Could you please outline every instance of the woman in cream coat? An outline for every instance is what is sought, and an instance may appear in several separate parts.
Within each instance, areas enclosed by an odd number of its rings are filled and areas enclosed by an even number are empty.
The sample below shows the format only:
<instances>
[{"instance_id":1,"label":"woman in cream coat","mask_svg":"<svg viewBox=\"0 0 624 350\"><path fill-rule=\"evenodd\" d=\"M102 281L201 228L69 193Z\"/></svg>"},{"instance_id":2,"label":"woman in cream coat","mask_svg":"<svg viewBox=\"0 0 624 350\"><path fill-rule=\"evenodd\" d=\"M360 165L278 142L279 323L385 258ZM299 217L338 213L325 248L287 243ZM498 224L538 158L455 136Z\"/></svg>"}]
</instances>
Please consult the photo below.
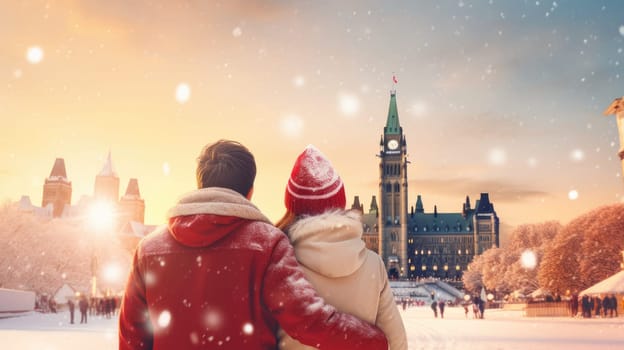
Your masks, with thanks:
<instances>
[{"instance_id":1,"label":"woman in cream coat","mask_svg":"<svg viewBox=\"0 0 624 350\"><path fill-rule=\"evenodd\" d=\"M407 350L407 343L405 329L390 287L384 263L377 254L367 249L362 238L363 228L359 211L344 211L346 200L342 181L327 159L314 146L308 146L297 159L287 186L285 197L286 214L276 225L288 235L294 247L296 258L302 267L307 278L326 302L336 307L340 311L352 314L379 327L386 335L391 350ZM280 329L278 336L280 349L311 349L295 341Z\"/></svg>"}]
</instances>

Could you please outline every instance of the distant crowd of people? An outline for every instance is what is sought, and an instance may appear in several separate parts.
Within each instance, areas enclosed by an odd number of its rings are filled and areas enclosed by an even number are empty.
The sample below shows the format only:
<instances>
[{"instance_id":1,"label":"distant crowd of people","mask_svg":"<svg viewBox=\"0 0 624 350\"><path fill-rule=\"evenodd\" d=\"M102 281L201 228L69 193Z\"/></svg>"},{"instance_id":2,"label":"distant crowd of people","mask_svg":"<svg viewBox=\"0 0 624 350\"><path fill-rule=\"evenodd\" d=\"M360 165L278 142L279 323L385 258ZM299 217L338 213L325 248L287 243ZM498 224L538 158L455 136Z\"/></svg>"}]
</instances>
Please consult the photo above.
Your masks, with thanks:
<instances>
[{"instance_id":1,"label":"distant crowd of people","mask_svg":"<svg viewBox=\"0 0 624 350\"><path fill-rule=\"evenodd\" d=\"M81 319L80 323L87 323L87 315L94 315L103 316L109 319L113 316L116 315L120 304L120 297L92 297L88 299L84 294L78 298L78 302L77 302L81 315ZM68 301L68 306L70 314L70 324L74 324L74 314L76 303L71 297Z\"/></svg>"},{"instance_id":2,"label":"distant crowd of people","mask_svg":"<svg viewBox=\"0 0 624 350\"><path fill-rule=\"evenodd\" d=\"M57 303L53 298L46 294L37 294L35 298L35 311L46 313L57 313Z\"/></svg>"},{"instance_id":3,"label":"distant crowd of people","mask_svg":"<svg viewBox=\"0 0 624 350\"><path fill-rule=\"evenodd\" d=\"M80 323L87 323L88 320L88 316L102 316L107 318L111 318L117 314L120 304L120 297L110 296L112 297L94 297L88 298L85 294L73 298L69 298L67 302L67 308L70 314L70 324L74 324L74 316L77 307L80 314ZM54 298L46 294L36 295L35 302L35 310L44 313L57 313L59 309L59 305L54 299Z\"/></svg>"},{"instance_id":4,"label":"distant crowd of people","mask_svg":"<svg viewBox=\"0 0 624 350\"><path fill-rule=\"evenodd\" d=\"M573 295L570 301L570 310L573 317L577 316L579 313L579 306L581 311L580 316L584 318L591 318L593 313L593 317L618 317L618 300L614 293L603 297L598 296L584 295L579 299L577 295Z\"/></svg>"}]
</instances>

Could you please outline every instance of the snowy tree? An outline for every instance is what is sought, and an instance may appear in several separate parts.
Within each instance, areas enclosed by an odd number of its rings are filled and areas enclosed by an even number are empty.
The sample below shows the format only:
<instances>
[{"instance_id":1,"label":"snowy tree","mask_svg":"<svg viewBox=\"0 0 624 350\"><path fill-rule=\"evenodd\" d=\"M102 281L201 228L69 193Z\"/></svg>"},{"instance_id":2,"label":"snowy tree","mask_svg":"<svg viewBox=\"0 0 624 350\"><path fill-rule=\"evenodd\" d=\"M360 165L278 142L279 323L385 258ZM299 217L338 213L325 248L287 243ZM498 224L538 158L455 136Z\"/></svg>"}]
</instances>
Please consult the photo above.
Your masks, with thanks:
<instances>
[{"instance_id":1,"label":"snowy tree","mask_svg":"<svg viewBox=\"0 0 624 350\"><path fill-rule=\"evenodd\" d=\"M620 270L620 264L622 261L622 250L624 250L624 204L618 204L604 207L594 212L593 220L585 232L584 240L581 246L582 258L580 261L580 274L585 288L590 286L612 275Z\"/></svg>"},{"instance_id":2,"label":"snowy tree","mask_svg":"<svg viewBox=\"0 0 624 350\"><path fill-rule=\"evenodd\" d=\"M553 240L551 245L546 251L538 275L539 285L543 288L562 295L568 292L576 293L583 289L580 277L579 270L581 255L581 245L585 230L592 220L592 216L584 215L573 220L562 229Z\"/></svg>"},{"instance_id":3,"label":"snowy tree","mask_svg":"<svg viewBox=\"0 0 624 350\"><path fill-rule=\"evenodd\" d=\"M486 289L501 292L509 292L509 285L505 279L500 277L506 272L505 258L506 258L505 250L501 248L493 248L486 251L481 255L484 261L483 263L482 276L483 283Z\"/></svg>"},{"instance_id":4,"label":"snowy tree","mask_svg":"<svg viewBox=\"0 0 624 350\"><path fill-rule=\"evenodd\" d=\"M463 273L462 277L464 288L465 290L475 292L479 290L483 285L482 277L483 275L483 264L484 260L481 255L474 257L472 262L468 265L467 270Z\"/></svg>"},{"instance_id":5,"label":"snowy tree","mask_svg":"<svg viewBox=\"0 0 624 350\"><path fill-rule=\"evenodd\" d=\"M551 247L547 250L539 276L540 285L551 290L561 293L575 293L587 288L605 278L615 273L620 269L621 253L624 248L624 204L614 204L595 209L576 218L566 225L563 229L555 238Z\"/></svg>"},{"instance_id":6,"label":"snowy tree","mask_svg":"<svg viewBox=\"0 0 624 350\"><path fill-rule=\"evenodd\" d=\"M512 291L518 290L525 295L539 288L538 277L538 273L542 260L545 251L562 227L560 223L553 221L543 223L519 225L514 231L511 236L509 245L505 249L505 256L501 262L506 269L503 277Z\"/></svg>"},{"instance_id":7,"label":"snowy tree","mask_svg":"<svg viewBox=\"0 0 624 350\"><path fill-rule=\"evenodd\" d=\"M52 294L65 283L79 291L89 293L91 289L92 268L94 268L100 287L118 291L122 288L131 260L131 253L121 245L120 239L116 235L104 236L95 235L82 220L56 219L42 219L31 214L22 212L10 205L5 205L0 210L0 239L3 243L3 253L0 257L0 287L35 291L41 293ZM111 265L117 266L118 276L112 276L107 271Z\"/></svg>"},{"instance_id":8,"label":"snowy tree","mask_svg":"<svg viewBox=\"0 0 624 350\"><path fill-rule=\"evenodd\" d=\"M537 272L543 252L562 227L558 222L551 221L537 224L527 224L518 226L511 234L510 242L505 248L493 248L476 257L470 265L468 270L464 274L464 286L471 291L484 286L489 290L494 290L500 293L508 293L518 290L525 294L533 291L538 288Z\"/></svg>"}]
</instances>

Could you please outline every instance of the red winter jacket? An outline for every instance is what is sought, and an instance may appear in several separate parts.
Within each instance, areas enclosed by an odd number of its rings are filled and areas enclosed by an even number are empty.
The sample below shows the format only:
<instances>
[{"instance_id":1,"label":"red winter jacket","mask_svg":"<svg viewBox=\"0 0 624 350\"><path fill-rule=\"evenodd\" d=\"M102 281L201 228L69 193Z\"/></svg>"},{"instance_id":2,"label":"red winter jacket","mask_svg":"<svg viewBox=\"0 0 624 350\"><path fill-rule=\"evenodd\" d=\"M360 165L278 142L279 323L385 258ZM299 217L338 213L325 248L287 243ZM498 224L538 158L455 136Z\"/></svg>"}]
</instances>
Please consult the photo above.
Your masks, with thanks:
<instances>
[{"instance_id":1,"label":"red winter jacket","mask_svg":"<svg viewBox=\"0 0 624 350\"><path fill-rule=\"evenodd\" d=\"M271 224L247 199L233 191L221 188L208 188L195 191L182 198L170 212L169 227L159 229L142 240L135 253L133 267L128 280L120 311L119 349L275 349L278 324L293 337L304 343L324 349L387 349L387 340L379 329L350 315L340 313L321 299L300 270L288 238Z\"/></svg>"}]
</instances>

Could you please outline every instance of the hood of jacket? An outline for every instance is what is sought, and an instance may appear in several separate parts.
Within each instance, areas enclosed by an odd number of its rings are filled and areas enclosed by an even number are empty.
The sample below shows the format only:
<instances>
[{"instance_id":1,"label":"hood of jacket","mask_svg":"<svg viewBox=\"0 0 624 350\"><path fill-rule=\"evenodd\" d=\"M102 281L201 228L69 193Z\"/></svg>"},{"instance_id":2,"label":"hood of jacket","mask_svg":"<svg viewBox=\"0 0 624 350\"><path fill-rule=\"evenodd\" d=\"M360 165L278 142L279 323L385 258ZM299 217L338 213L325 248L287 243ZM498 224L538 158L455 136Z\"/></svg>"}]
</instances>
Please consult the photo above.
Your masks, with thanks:
<instances>
[{"instance_id":1,"label":"hood of jacket","mask_svg":"<svg viewBox=\"0 0 624 350\"><path fill-rule=\"evenodd\" d=\"M210 187L196 190L183 195L175 206L170 209L167 214L169 231L175 240L186 246L197 247L208 246L229 234L245 223L251 221L260 221L271 223L269 219L264 216L256 206L243 196L237 192L229 189L217 187Z\"/></svg>"},{"instance_id":2,"label":"hood of jacket","mask_svg":"<svg viewBox=\"0 0 624 350\"><path fill-rule=\"evenodd\" d=\"M351 275L361 267L367 257L367 250L362 237L363 229L359 213L355 211L331 211L319 215L311 216L299 220L290 227L288 235L295 249L295 254L300 264L308 269L324 276L333 278Z\"/></svg>"}]
</instances>

